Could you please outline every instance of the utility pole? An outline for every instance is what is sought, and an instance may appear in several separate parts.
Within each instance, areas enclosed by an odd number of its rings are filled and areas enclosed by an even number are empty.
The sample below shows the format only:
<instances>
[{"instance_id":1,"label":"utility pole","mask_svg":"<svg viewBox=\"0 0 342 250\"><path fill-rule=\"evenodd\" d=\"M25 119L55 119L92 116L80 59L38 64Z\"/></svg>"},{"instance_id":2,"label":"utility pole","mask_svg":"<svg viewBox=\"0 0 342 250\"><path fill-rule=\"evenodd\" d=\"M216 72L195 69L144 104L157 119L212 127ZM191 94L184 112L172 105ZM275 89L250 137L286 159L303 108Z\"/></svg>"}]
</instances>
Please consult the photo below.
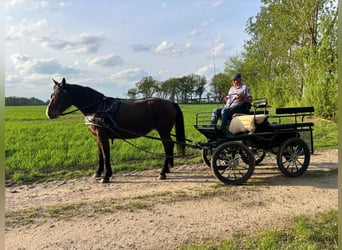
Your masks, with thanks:
<instances>
[{"instance_id":1,"label":"utility pole","mask_svg":"<svg viewBox=\"0 0 342 250\"><path fill-rule=\"evenodd\" d=\"M214 77L216 75L216 71L215 60L215 50L214 52L215 48L214 46L212 49L213 64L214 68Z\"/></svg>"}]
</instances>

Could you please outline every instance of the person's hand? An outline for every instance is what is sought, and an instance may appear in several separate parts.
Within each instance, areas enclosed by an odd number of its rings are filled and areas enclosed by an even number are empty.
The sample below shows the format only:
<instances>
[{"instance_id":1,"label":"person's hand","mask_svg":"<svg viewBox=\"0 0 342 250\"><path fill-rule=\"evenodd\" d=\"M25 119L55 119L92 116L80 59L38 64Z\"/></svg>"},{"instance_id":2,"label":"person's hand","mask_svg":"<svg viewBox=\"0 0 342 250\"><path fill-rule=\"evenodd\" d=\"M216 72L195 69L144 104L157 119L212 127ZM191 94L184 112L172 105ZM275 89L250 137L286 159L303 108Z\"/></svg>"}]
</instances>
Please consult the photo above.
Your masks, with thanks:
<instances>
[{"instance_id":1,"label":"person's hand","mask_svg":"<svg viewBox=\"0 0 342 250\"><path fill-rule=\"evenodd\" d=\"M237 94L236 97L238 99L243 100L245 97L245 95L241 94Z\"/></svg>"}]
</instances>

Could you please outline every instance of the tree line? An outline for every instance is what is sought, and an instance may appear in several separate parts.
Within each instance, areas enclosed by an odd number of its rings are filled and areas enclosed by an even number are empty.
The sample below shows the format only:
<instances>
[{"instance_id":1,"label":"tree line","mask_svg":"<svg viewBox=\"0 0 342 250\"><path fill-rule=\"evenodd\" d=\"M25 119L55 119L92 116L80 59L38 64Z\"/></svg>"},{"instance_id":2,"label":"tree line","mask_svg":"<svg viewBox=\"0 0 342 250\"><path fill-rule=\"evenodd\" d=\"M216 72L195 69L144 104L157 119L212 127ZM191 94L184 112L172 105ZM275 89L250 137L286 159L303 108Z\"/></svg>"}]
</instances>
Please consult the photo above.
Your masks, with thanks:
<instances>
[{"instance_id":1,"label":"tree line","mask_svg":"<svg viewBox=\"0 0 342 250\"><path fill-rule=\"evenodd\" d=\"M201 76L196 74L192 74L177 78L171 78L165 81L158 81L154 79L150 76L144 77L134 85L137 86L128 90L127 95L130 99L135 99L138 97L146 98L154 96L180 103L190 103L193 99L200 100L205 100L210 98L210 94L204 97L205 89L206 84L207 86L207 80L205 76Z\"/></svg>"},{"instance_id":2,"label":"tree line","mask_svg":"<svg viewBox=\"0 0 342 250\"><path fill-rule=\"evenodd\" d=\"M28 106L39 105L44 105L48 104L48 101L46 102L43 101L33 97L29 98L21 97L5 97L5 106L23 106L30 105Z\"/></svg>"},{"instance_id":3,"label":"tree line","mask_svg":"<svg viewBox=\"0 0 342 250\"><path fill-rule=\"evenodd\" d=\"M231 83L230 79L234 73L241 72L244 82L248 84L254 97L266 97L271 105L276 107L291 106L314 106L317 114L324 118L337 121L338 117L337 101L338 95L337 68L337 23L338 19L337 4L336 0L261 0L263 5L257 15L248 19L246 26L246 31L251 38L244 42L243 51L239 54L228 58L225 63L223 72L215 75L208 84L206 77L193 74L178 78L171 78L162 82L154 80L151 76L145 77L135 84L135 88L128 90L127 94L129 98L157 96L179 102L185 103L194 98L200 99L204 97L215 99L215 93L227 91ZM206 93L206 86L210 87Z\"/></svg>"}]
</instances>

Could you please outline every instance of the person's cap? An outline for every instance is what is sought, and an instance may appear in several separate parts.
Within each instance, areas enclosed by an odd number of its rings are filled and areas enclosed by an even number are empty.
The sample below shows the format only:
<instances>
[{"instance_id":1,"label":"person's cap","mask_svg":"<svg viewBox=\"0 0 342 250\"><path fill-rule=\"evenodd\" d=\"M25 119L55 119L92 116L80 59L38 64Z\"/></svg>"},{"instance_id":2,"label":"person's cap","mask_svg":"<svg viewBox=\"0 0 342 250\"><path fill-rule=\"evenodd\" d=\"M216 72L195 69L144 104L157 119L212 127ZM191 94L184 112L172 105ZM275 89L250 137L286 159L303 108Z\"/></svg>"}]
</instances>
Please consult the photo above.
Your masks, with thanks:
<instances>
[{"instance_id":1,"label":"person's cap","mask_svg":"<svg viewBox=\"0 0 342 250\"><path fill-rule=\"evenodd\" d=\"M240 73L236 73L231 80L233 81L239 79L241 79L241 74Z\"/></svg>"}]
</instances>

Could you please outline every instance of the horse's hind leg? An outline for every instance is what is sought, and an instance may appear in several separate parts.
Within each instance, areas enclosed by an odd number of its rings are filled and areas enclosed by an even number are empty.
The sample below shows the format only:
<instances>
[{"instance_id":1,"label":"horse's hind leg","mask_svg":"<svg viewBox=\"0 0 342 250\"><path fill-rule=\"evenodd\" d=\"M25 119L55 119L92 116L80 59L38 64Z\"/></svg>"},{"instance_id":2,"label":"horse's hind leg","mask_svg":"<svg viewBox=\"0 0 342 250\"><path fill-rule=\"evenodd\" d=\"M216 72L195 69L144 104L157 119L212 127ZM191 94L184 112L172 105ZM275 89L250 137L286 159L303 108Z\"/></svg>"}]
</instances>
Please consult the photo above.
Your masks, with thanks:
<instances>
[{"instance_id":1,"label":"horse's hind leg","mask_svg":"<svg viewBox=\"0 0 342 250\"><path fill-rule=\"evenodd\" d=\"M104 160L101 146L98 143L98 157L99 161L98 163L98 167L95 174L93 176L94 178L98 178L101 177L104 170Z\"/></svg>"},{"instance_id":2,"label":"horse's hind leg","mask_svg":"<svg viewBox=\"0 0 342 250\"><path fill-rule=\"evenodd\" d=\"M169 139L165 139L168 141L163 141L164 148L165 152L165 157L164 164L162 168L159 176L159 180L163 180L166 179L166 173L170 173L170 167L173 167L174 165L173 152L174 144L175 143L171 142L171 138Z\"/></svg>"},{"instance_id":3,"label":"horse's hind leg","mask_svg":"<svg viewBox=\"0 0 342 250\"><path fill-rule=\"evenodd\" d=\"M93 176L94 178L98 178L101 177L104 171L104 165L103 148L102 141L100 138L99 129L93 126L89 126L88 128L89 132L95 136L97 141L98 151L98 167L94 175Z\"/></svg>"}]
</instances>

